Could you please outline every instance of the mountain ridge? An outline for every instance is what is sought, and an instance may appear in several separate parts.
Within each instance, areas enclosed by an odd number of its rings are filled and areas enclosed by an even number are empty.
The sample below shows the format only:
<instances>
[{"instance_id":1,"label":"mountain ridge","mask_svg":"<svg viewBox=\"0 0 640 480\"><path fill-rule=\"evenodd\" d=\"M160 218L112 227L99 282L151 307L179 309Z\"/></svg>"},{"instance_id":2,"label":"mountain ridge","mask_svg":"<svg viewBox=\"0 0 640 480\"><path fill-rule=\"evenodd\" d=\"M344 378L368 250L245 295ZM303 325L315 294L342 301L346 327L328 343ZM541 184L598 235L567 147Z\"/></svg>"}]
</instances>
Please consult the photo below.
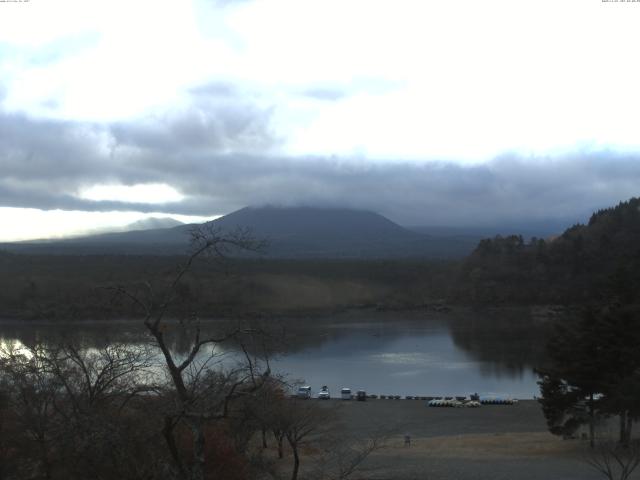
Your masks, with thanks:
<instances>
[{"instance_id":1,"label":"mountain ridge","mask_svg":"<svg viewBox=\"0 0 640 480\"><path fill-rule=\"evenodd\" d=\"M414 257L443 258L458 257L468 254L475 245L466 240L433 237L409 230L374 212L344 208L255 206L246 207L207 223L224 231L230 231L238 227L247 228L258 238L265 238L270 244L265 256L277 258L383 258ZM189 233L198 224L183 224L176 227L111 233L40 243L5 244L4 249L46 253L82 253L177 254L184 253L188 247Z\"/></svg>"}]
</instances>

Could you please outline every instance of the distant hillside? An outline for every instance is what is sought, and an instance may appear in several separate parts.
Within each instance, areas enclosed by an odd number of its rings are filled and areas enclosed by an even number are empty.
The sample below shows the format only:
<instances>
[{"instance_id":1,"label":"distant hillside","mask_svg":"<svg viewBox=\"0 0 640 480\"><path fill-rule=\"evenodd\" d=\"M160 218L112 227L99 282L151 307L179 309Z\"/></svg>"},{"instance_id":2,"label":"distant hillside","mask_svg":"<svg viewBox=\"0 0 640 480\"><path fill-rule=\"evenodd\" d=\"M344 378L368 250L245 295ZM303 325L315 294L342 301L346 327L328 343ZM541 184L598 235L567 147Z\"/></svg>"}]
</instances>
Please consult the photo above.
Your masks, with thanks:
<instances>
[{"instance_id":1,"label":"distant hillside","mask_svg":"<svg viewBox=\"0 0 640 480\"><path fill-rule=\"evenodd\" d=\"M112 227L103 227L87 231L81 234L70 237L63 238L63 239L78 238L83 238L102 235L112 233L119 233L133 231L159 229L172 228L183 224L184 223L169 217L148 217L123 226ZM48 243L52 240L32 240L28 243ZM59 242L60 239L54 240Z\"/></svg>"},{"instance_id":2,"label":"distant hillside","mask_svg":"<svg viewBox=\"0 0 640 480\"><path fill-rule=\"evenodd\" d=\"M226 232L239 227L249 228L255 236L269 241L266 256L280 258L401 258L405 257L442 258L463 257L471 251L474 245L467 240L451 237L433 237L408 230L373 212L334 208L294 207L247 207L215 220L210 223ZM8 250L35 253L74 253L179 254L185 252L188 246L189 232L195 225L181 225L176 227L104 234L43 243L29 242L0 246Z\"/></svg>"},{"instance_id":3,"label":"distant hillside","mask_svg":"<svg viewBox=\"0 0 640 480\"><path fill-rule=\"evenodd\" d=\"M543 303L586 302L617 298L629 302L640 302L640 199L633 198L614 207L601 210L592 215L587 225L577 224L552 241L537 239L527 242L520 236L497 237L483 240L465 262L455 291L459 299L469 298L473 301L487 303Z\"/></svg>"},{"instance_id":4,"label":"distant hillside","mask_svg":"<svg viewBox=\"0 0 640 480\"><path fill-rule=\"evenodd\" d=\"M533 220L529 221L512 222L481 226L444 226L416 225L404 226L408 229L420 233L433 236L441 236L474 239L476 245L482 239L499 235L503 236L516 235L521 235L528 240L532 237L545 238L558 236L573 222L569 221L550 220L546 221Z\"/></svg>"},{"instance_id":5,"label":"distant hillside","mask_svg":"<svg viewBox=\"0 0 640 480\"><path fill-rule=\"evenodd\" d=\"M169 217L151 217L142 219L127 225L123 230L126 231L146 230L153 229L159 229L177 227L175 226L183 225L183 223L179 221Z\"/></svg>"},{"instance_id":6,"label":"distant hillside","mask_svg":"<svg viewBox=\"0 0 640 480\"><path fill-rule=\"evenodd\" d=\"M172 255L184 253L188 247L188 231L194 225L181 225L171 228L163 228L144 230L134 230L122 232L113 232L63 239L9 243L0 244L0 250L5 250L10 252L36 254L62 254L66 255L109 254L162 255Z\"/></svg>"}]
</instances>

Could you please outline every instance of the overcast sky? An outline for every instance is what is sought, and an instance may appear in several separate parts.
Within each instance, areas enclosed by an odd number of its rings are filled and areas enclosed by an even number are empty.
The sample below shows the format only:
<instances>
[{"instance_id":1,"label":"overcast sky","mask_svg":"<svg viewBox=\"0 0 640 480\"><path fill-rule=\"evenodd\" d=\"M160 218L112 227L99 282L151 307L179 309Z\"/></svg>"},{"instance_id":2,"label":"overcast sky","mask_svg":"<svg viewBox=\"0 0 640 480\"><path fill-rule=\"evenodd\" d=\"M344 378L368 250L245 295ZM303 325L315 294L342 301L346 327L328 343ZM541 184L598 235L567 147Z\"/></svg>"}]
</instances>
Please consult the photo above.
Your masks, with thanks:
<instances>
[{"instance_id":1,"label":"overcast sky","mask_svg":"<svg viewBox=\"0 0 640 480\"><path fill-rule=\"evenodd\" d=\"M146 216L172 216L184 221L202 221L251 204L332 205L375 210L402 224L481 225L546 220L584 221L590 211L640 194L640 67L637 50L640 43L640 3L593 0L421 0L201 0L71 1L25 0L0 3L0 241L61 235L132 222Z\"/></svg>"}]
</instances>

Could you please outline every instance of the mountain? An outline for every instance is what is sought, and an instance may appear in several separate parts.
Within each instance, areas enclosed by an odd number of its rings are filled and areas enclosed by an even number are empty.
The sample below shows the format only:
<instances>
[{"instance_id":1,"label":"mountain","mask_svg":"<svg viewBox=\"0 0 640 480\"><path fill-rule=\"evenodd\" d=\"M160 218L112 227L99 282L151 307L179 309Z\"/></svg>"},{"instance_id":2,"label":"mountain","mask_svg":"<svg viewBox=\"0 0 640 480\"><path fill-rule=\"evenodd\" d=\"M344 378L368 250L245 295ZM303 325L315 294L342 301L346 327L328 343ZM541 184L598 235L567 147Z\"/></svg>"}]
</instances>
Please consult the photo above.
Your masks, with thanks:
<instances>
[{"instance_id":1,"label":"mountain","mask_svg":"<svg viewBox=\"0 0 640 480\"><path fill-rule=\"evenodd\" d=\"M118 233L131 231L157 229L169 228L181 225L183 225L183 223L170 217L149 217L131 223L124 226L119 226L101 227L84 232L70 237L66 237L66 239L73 238L82 238L110 233ZM50 240L39 240L34 241L30 241L30 243L34 243L49 242Z\"/></svg>"},{"instance_id":2,"label":"mountain","mask_svg":"<svg viewBox=\"0 0 640 480\"><path fill-rule=\"evenodd\" d=\"M148 217L150 218L145 218L132 223L125 226L123 230L126 231L146 230L153 229L159 229L177 227L175 226L183 225L183 223L170 217Z\"/></svg>"},{"instance_id":3,"label":"mountain","mask_svg":"<svg viewBox=\"0 0 640 480\"><path fill-rule=\"evenodd\" d=\"M338 236L345 238L360 238L372 235L376 238L388 238L400 236L415 238L415 235L379 214L373 212L338 208L296 207L281 207L268 206L264 207L246 207L213 221L214 224L226 229L249 226L259 235L282 238L294 236L299 237L317 237L326 238Z\"/></svg>"},{"instance_id":4,"label":"mountain","mask_svg":"<svg viewBox=\"0 0 640 480\"><path fill-rule=\"evenodd\" d=\"M434 237L411 231L376 213L342 208L290 207L247 207L210 222L213 227L229 232L239 227L250 229L255 237L268 240L266 256L281 258L383 258L416 257L445 258L464 256L472 250L473 244L451 237ZM0 247L12 251L48 253L78 253L177 254L184 253L188 246L189 231L197 225L180 225L175 227L102 234L57 241L41 242L25 242L17 244L5 244Z\"/></svg>"},{"instance_id":5,"label":"mountain","mask_svg":"<svg viewBox=\"0 0 640 480\"><path fill-rule=\"evenodd\" d=\"M280 257L389 257L408 256L421 252L422 243L426 237L407 230L384 217L373 212L334 208L297 207L268 207L249 207L236 211L213 222L217 226L228 231L240 227L249 227L255 236L267 239L269 255Z\"/></svg>"}]
</instances>

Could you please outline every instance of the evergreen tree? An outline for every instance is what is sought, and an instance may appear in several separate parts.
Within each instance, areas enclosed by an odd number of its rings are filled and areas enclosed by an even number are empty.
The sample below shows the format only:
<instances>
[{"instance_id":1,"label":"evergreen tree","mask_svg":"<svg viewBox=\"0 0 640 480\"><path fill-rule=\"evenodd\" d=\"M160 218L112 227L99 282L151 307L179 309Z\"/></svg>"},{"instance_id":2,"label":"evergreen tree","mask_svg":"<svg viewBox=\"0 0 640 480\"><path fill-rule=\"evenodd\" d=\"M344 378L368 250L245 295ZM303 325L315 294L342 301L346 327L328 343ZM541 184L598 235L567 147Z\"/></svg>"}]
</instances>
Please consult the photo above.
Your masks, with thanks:
<instances>
[{"instance_id":1,"label":"evergreen tree","mask_svg":"<svg viewBox=\"0 0 640 480\"><path fill-rule=\"evenodd\" d=\"M592 310L588 310L577 322L570 322L557 325L554 334L547 347L549 366L536 371L541 378L539 382L542 396L540 402L551 433L565 436L572 435L580 425L589 423L590 442L593 447L595 422L600 408L600 399L606 383L606 359L601 355L603 346L599 338L597 317Z\"/></svg>"},{"instance_id":2,"label":"evergreen tree","mask_svg":"<svg viewBox=\"0 0 640 480\"><path fill-rule=\"evenodd\" d=\"M599 322L599 340L603 347L600 354L607 369L603 384L603 396L601 408L604 413L620 416L620 440L622 444L628 445L631 439L632 420L640 418L640 319L636 309L629 307L612 309L602 315Z\"/></svg>"},{"instance_id":3,"label":"evergreen tree","mask_svg":"<svg viewBox=\"0 0 640 480\"><path fill-rule=\"evenodd\" d=\"M640 333L640 323L637 309L616 307L597 312L590 309L576 322L557 326L553 338L548 345L549 366L538 371L542 396L540 401L551 432L560 435L571 435L582 424L589 423L591 442L593 446L595 420L598 415L608 416L617 415L620 419L620 442L626 446L630 441L633 420L640 418Z\"/></svg>"}]
</instances>

